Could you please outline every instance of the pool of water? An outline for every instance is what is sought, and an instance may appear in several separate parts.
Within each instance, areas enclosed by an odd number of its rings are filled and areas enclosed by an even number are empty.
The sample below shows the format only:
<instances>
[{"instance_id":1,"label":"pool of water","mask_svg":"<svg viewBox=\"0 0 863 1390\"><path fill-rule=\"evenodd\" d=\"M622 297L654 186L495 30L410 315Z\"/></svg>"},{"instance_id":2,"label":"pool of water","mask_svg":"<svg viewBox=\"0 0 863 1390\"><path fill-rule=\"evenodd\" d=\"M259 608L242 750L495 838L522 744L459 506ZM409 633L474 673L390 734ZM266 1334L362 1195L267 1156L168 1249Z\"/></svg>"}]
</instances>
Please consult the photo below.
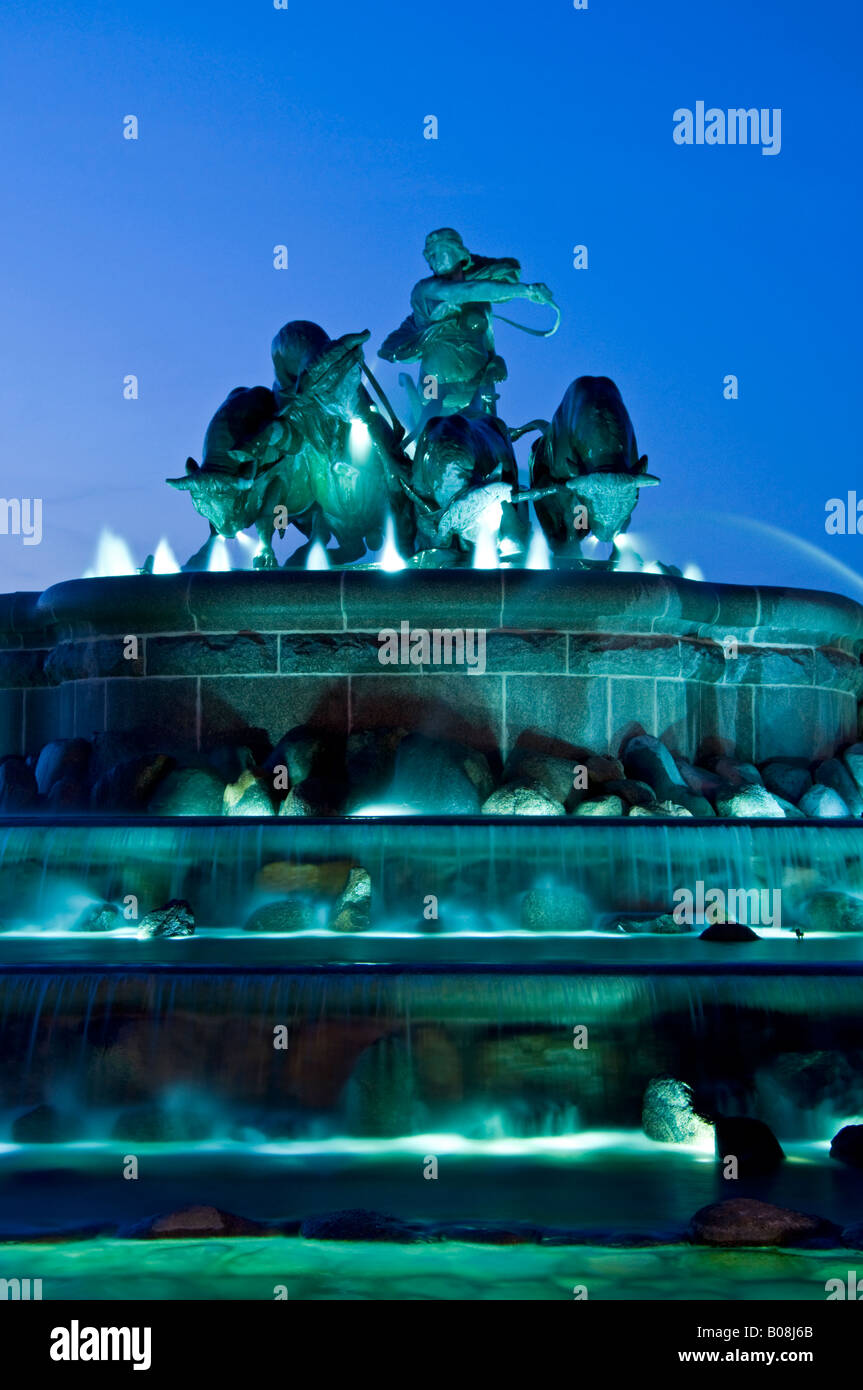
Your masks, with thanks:
<instances>
[{"instance_id":1,"label":"pool of water","mask_svg":"<svg viewBox=\"0 0 863 1390\"><path fill-rule=\"evenodd\" d=\"M277 1237L143 1242L103 1239L63 1245L20 1244L0 1246L0 1277L42 1279L42 1299L103 1300L298 1300L501 1300L572 1301L576 1296L590 1300L825 1301L828 1279L846 1280L857 1259L852 1251L710 1250L672 1245L644 1250L528 1245L492 1247L462 1242L399 1246Z\"/></svg>"}]
</instances>

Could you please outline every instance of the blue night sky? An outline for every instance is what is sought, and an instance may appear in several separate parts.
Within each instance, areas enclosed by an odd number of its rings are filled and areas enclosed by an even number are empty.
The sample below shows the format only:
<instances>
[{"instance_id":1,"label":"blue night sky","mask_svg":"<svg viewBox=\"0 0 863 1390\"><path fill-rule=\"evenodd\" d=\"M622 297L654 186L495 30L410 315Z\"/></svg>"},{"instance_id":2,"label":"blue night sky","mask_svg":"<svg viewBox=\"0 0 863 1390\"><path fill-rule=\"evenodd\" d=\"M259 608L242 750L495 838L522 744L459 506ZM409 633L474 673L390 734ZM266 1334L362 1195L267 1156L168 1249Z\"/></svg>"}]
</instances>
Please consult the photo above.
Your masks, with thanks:
<instances>
[{"instance_id":1,"label":"blue night sky","mask_svg":"<svg viewBox=\"0 0 863 1390\"><path fill-rule=\"evenodd\" d=\"M856 421L860 367L859 0L733 0L590 0L587 12L564 0L490 3L294 0L281 12L268 0L138 0L134 3L5 0L1 21L4 215L0 232L6 307L2 337L0 495L44 499L44 541L37 547L0 535L0 589L38 588L88 569L102 525L126 537L139 564L164 534L182 561L206 538L206 524L162 480L200 452L206 422L232 386L272 382L269 341L288 318L315 318L332 334L369 327L374 347L405 317L427 230L453 224L477 253L519 257L525 279L547 281L564 312L560 333L544 342L500 324L497 343L511 370L499 407L511 425L551 412L575 375L606 374L617 380L660 487L646 493L632 524L644 557L700 566L707 578L831 588L863 599L859 537L825 534L825 501L863 487ZM675 109L712 106L782 108L782 153L772 158L751 147L678 147L671 136ZM542 327L549 311L519 302L511 315ZM124 115L139 117L140 139L122 139ZM739 376L740 400L723 399L723 377ZM123 377L138 375L140 399L123 400ZM588 245L589 270L573 269L574 244ZM288 245L289 270L273 269L273 246ZM381 378L401 404L395 369L382 364ZM423 139L425 115L439 117L439 140Z\"/></svg>"}]
</instances>

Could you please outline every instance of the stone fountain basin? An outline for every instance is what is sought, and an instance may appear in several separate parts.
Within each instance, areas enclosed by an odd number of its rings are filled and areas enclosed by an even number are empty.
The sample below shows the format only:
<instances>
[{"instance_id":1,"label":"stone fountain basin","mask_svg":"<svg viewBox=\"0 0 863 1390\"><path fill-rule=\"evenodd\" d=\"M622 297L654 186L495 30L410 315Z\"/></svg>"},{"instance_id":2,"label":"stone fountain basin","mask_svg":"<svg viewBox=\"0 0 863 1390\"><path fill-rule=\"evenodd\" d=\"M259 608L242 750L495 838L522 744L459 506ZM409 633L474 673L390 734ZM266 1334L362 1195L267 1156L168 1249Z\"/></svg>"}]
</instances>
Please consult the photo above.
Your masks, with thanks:
<instances>
[{"instance_id":1,"label":"stone fountain basin","mask_svg":"<svg viewBox=\"0 0 863 1390\"><path fill-rule=\"evenodd\" d=\"M691 759L706 740L718 741L755 763L779 756L825 757L856 738L858 701L863 693L863 607L840 595L779 587L723 585L652 574L591 571L376 571L203 573L69 581L44 591L0 596L0 753L36 752L49 739L112 732L134 734L143 752L170 735L196 750L261 732L272 743L299 724L336 733L390 726L430 732L505 757L522 735L614 754L627 734L639 729L661 738ZM453 665L381 666L379 633L404 623L427 630L480 629L487 637L483 672ZM136 638L131 659L125 638Z\"/></svg>"}]
</instances>

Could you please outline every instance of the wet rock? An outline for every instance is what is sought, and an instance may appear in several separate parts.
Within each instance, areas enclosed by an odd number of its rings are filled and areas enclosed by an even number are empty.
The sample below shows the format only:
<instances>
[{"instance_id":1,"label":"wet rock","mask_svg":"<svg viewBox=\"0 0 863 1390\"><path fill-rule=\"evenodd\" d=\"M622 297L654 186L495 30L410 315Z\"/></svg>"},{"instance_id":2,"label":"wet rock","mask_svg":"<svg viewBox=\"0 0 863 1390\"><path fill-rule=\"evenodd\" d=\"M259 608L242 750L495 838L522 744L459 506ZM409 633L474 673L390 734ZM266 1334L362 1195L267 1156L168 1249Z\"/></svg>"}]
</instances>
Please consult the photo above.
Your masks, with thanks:
<instances>
[{"instance_id":1,"label":"wet rock","mask_svg":"<svg viewBox=\"0 0 863 1390\"><path fill-rule=\"evenodd\" d=\"M61 815L75 814L87 809L89 805L90 791L88 783L64 776L54 782L44 798L44 806L46 810Z\"/></svg>"},{"instance_id":2,"label":"wet rock","mask_svg":"<svg viewBox=\"0 0 863 1390\"><path fill-rule=\"evenodd\" d=\"M512 785L507 785L494 792L482 805L481 812L485 815L531 815L560 816L565 815L565 808L562 802L553 800L546 792L537 788Z\"/></svg>"},{"instance_id":3,"label":"wet rock","mask_svg":"<svg viewBox=\"0 0 863 1390\"><path fill-rule=\"evenodd\" d=\"M487 760L483 754L460 744L413 733L402 739L397 751L394 776L387 798L388 803L413 813L454 815L477 814L495 787Z\"/></svg>"},{"instance_id":4,"label":"wet rock","mask_svg":"<svg viewBox=\"0 0 863 1390\"><path fill-rule=\"evenodd\" d=\"M607 930L634 934L669 934L673 935L690 933L693 929L688 922L678 922L672 913L668 913L649 918L617 917L611 920Z\"/></svg>"},{"instance_id":5,"label":"wet rock","mask_svg":"<svg viewBox=\"0 0 863 1390\"><path fill-rule=\"evenodd\" d=\"M87 784L92 748L88 740L80 738L54 740L43 746L36 763L35 772L38 789L41 794L47 794L58 780L69 779L76 783Z\"/></svg>"},{"instance_id":6,"label":"wet rock","mask_svg":"<svg viewBox=\"0 0 863 1390\"><path fill-rule=\"evenodd\" d=\"M812 778L806 764L790 759L774 759L765 764L761 770L765 787L778 798L786 800L796 805L812 785Z\"/></svg>"},{"instance_id":7,"label":"wet rock","mask_svg":"<svg viewBox=\"0 0 863 1390\"><path fill-rule=\"evenodd\" d=\"M737 1176L742 1177L764 1176L776 1170L784 1162L785 1155L779 1143L768 1126L760 1120L746 1117L719 1117L716 1122L716 1154L720 1162L733 1155L737 1161Z\"/></svg>"},{"instance_id":8,"label":"wet rock","mask_svg":"<svg viewBox=\"0 0 863 1390\"><path fill-rule=\"evenodd\" d=\"M247 744L223 744L209 750L207 754L207 762L225 784L235 783L247 772L255 772L257 761L253 751ZM266 753L262 751L262 756L266 757Z\"/></svg>"},{"instance_id":9,"label":"wet rock","mask_svg":"<svg viewBox=\"0 0 863 1390\"><path fill-rule=\"evenodd\" d=\"M224 788L222 813L227 816L270 816L274 814L273 807L267 784L256 777L250 769L242 772L235 782L229 784Z\"/></svg>"},{"instance_id":10,"label":"wet rock","mask_svg":"<svg viewBox=\"0 0 863 1390\"><path fill-rule=\"evenodd\" d=\"M841 1242L843 1246L856 1250L863 1250L863 1222L857 1222L843 1229L841 1235Z\"/></svg>"},{"instance_id":11,"label":"wet rock","mask_svg":"<svg viewBox=\"0 0 863 1390\"><path fill-rule=\"evenodd\" d=\"M797 806L774 793L777 802L784 812L787 819L806 819L805 815Z\"/></svg>"},{"instance_id":12,"label":"wet rock","mask_svg":"<svg viewBox=\"0 0 863 1390\"><path fill-rule=\"evenodd\" d=\"M863 743L859 742L848 747L842 755L842 759L859 792L863 797Z\"/></svg>"},{"instance_id":13,"label":"wet rock","mask_svg":"<svg viewBox=\"0 0 863 1390\"><path fill-rule=\"evenodd\" d=\"M623 803L624 807L647 806L655 804L655 796L652 788L645 783L624 778L620 779L610 780L604 784L604 791L606 795L618 796Z\"/></svg>"},{"instance_id":14,"label":"wet rock","mask_svg":"<svg viewBox=\"0 0 863 1390\"><path fill-rule=\"evenodd\" d=\"M785 818L785 812L773 794L760 784L745 784L734 790L728 790L718 795L716 804L717 814L722 817L743 818Z\"/></svg>"},{"instance_id":15,"label":"wet rock","mask_svg":"<svg viewBox=\"0 0 863 1390\"><path fill-rule=\"evenodd\" d=\"M331 860L314 863L294 863L287 861L275 861L263 866L255 877L255 889L270 893L323 895L332 897L340 894L346 885L349 873L356 866L349 860Z\"/></svg>"},{"instance_id":16,"label":"wet rock","mask_svg":"<svg viewBox=\"0 0 863 1390\"><path fill-rule=\"evenodd\" d=\"M527 748L523 746L516 746L507 760L503 774L503 786L532 789L548 797L551 802L566 805L572 795L576 759L565 758Z\"/></svg>"},{"instance_id":17,"label":"wet rock","mask_svg":"<svg viewBox=\"0 0 863 1390\"><path fill-rule=\"evenodd\" d=\"M693 813L687 808L672 801L659 802L654 800L645 805L633 805L628 814L633 817L658 818L691 818Z\"/></svg>"},{"instance_id":18,"label":"wet rock","mask_svg":"<svg viewBox=\"0 0 863 1390\"><path fill-rule=\"evenodd\" d=\"M609 756L594 754L589 754L581 760L588 773L589 786L602 788L608 781L621 780L624 776L624 765L619 759Z\"/></svg>"},{"instance_id":19,"label":"wet rock","mask_svg":"<svg viewBox=\"0 0 863 1390\"><path fill-rule=\"evenodd\" d=\"M726 788L735 789L762 784L762 775L754 764L743 762L728 756L717 756L707 760L709 767L721 781Z\"/></svg>"},{"instance_id":20,"label":"wet rock","mask_svg":"<svg viewBox=\"0 0 863 1390\"><path fill-rule=\"evenodd\" d=\"M72 931L95 932L103 932L115 930L124 924L124 919L120 910L116 905L106 902L96 902L85 908L72 927Z\"/></svg>"},{"instance_id":21,"label":"wet rock","mask_svg":"<svg viewBox=\"0 0 863 1390\"><path fill-rule=\"evenodd\" d=\"M835 790L817 782L804 794L799 803L799 809L808 817L822 819L845 817L850 815L849 809L843 799Z\"/></svg>"},{"instance_id":22,"label":"wet rock","mask_svg":"<svg viewBox=\"0 0 863 1390\"><path fill-rule=\"evenodd\" d=\"M830 1158L849 1166L863 1169L863 1125L859 1124L843 1126L831 1140Z\"/></svg>"},{"instance_id":23,"label":"wet rock","mask_svg":"<svg viewBox=\"0 0 863 1390\"><path fill-rule=\"evenodd\" d=\"M777 1089L798 1108L809 1111L828 1102L834 1113L857 1113L863 1106L863 1057L834 1050L823 1049L810 1052L780 1053L769 1069L768 1090Z\"/></svg>"},{"instance_id":24,"label":"wet rock","mask_svg":"<svg viewBox=\"0 0 863 1390\"><path fill-rule=\"evenodd\" d=\"M659 740L646 734L632 737L622 748L622 758L627 778L645 782L653 788L657 802L672 801L689 809L694 816L712 816L712 807L707 799L694 793L690 790L669 749Z\"/></svg>"},{"instance_id":25,"label":"wet rock","mask_svg":"<svg viewBox=\"0 0 863 1390\"><path fill-rule=\"evenodd\" d=\"M710 1141L713 1135L713 1125L694 1110L691 1087L684 1082L671 1078L652 1078L645 1091L642 1110L642 1127L648 1138L658 1142L698 1144Z\"/></svg>"},{"instance_id":26,"label":"wet rock","mask_svg":"<svg viewBox=\"0 0 863 1390\"><path fill-rule=\"evenodd\" d=\"M567 932L590 930L593 924L594 913L588 898L575 888L552 887L529 890L522 900L520 914L520 925L522 929L544 932L562 931Z\"/></svg>"},{"instance_id":27,"label":"wet rock","mask_svg":"<svg viewBox=\"0 0 863 1390\"><path fill-rule=\"evenodd\" d=\"M342 813L348 787L345 768L345 738L323 730L311 729L304 725L295 727L281 739L264 764L263 773L275 796L280 797L289 789L315 810L301 813L328 816ZM284 814L298 814L287 809Z\"/></svg>"},{"instance_id":28,"label":"wet rock","mask_svg":"<svg viewBox=\"0 0 863 1390\"><path fill-rule=\"evenodd\" d=\"M320 925L319 913L314 903L304 898L293 898L280 902L270 903L256 909L245 922L243 927L244 931L275 933L287 933L308 930Z\"/></svg>"},{"instance_id":29,"label":"wet rock","mask_svg":"<svg viewBox=\"0 0 863 1390\"><path fill-rule=\"evenodd\" d=\"M345 759L348 790L345 810L347 814L354 814L366 806L380 805L386 802L395 771L396 756L399 745L406 736L407 729L386 729L353 732L347 739Z\"/></svg>"},{"instance_id":30,"label":"wet rock","mask_svg":"<svg viewBox=\"0 0 863 1390\"><path fill-rule=\"evenodd\" d=\"M38 787L34 772L25 759L11 755L0 764L0 814L16 814L29 811L35 808L38 796Z\"/></svg>"},{"instance_id":31,"label":"wet rock","mask_svg":"<svg viewBox=\"0 0 863 1390\"><path fill-rule=\"evenodd\" d=\"M584 817L621 817L624 813L624 804L619 796L606 796L596 799L587 799L581 802L576 806L574 815Z\"/></svg>"},{"instance_id":32,"label":"wet rock","mask_svg":"<svg viewBox=\"0 0 863 1390\"><path fill-rule=\"evenodd\" d=\"M360 932L368 930L371 924L372 882L369 873L363 868L357 867L350 870L347 882L334 907L328 924L331 930L342 932Z\"/></svg>"},{"instance_id":33,"label":"wet rock","mask_svg":"<svg viewBox=\"0 0 863 1390\"><path fill-rule=\"evenodd\" d=\"M477 1221L434 1222L427 1230L426 1237L440 1240L466 1242L476 1244L503 1245L507 1246L529 1244L539 1244L544 1233L542 1228L527 1222L500 1223Z\"/></svg>"},{"instance_id":34,"label":"wet rock","mask_svg":"<svg viewBox=\"0 0 863 1390\"><path fill-rule=\"evenodd\" d=\"M82 1125L80 1116L60 1111L52 1105L42 1104L16 1117L11 1126L12 1142L22 1144L47 1143L60 1143L72 1141L80 1137Z\"/></svg>"},{"instance_id":35,"label":"wet rock","mask_svg":"<svg viewBox=\"0 0 863 1390\"><path fill-rule=\"evenodd\" d=\"M839 890L823 890L813 894L807 899L803 914L803 920L811 930L829 932L863 932L863 897Z\"/></svg>"},{"instance_id":36,"label":"wet rock","mask_svg":"<svg viewBox=\"0 0 863 1390\"><path fill-rule=\"evenodd\" d=\"M220 1238L263 1235L268 1233L267 1228L259 1223L209 1205L190 1205L172 1212L153 1216L121 1230L120 1235L125 1238L154 1239L198 1239L206 1237Z\"/></svg>"},{"instance_id":37,"label":"wet rock","mask_svg":"<svg viewBox=\"0 0 863 1390\"><path fill-rule=\"evenodd\" d=\"M854 780L843 762L836 758L823 761L817 768L814 775L815 786L823 785L835 791L847 807L850 814L858 818L863 816L863 799Z\"/></svg>"},{"instance_id":38,"label":"wet rock","mask_svg":"<svg viewBox=\"0 0 863 1390\"><path fill-rule=\"evenodd\" d=\"M167 775L176 768L176 760L171 756L159 753L144 755L127 759L114 764L101 774L92 787L90 802L92 810L132 812L142 810L154 796L157 788Z\"/></svg>"},{"instance_id":39,"label":"wet rock","mask_svg":"<svg viewBox=\"0 0 863 1390\"><path fill-rule=\"evenodd\" d=\"M306 1239L323 1240L396 1242L410 1242L417 1239L417 1228L392 1216L361 1208L331 1212L304 1219L300 1229L301 1236Z\"/></svg>"},{"instance_id":40,"label":"wet rock","mask_svg":"<svg viewBox=\"0 0 863 1390\"><path fill-rule=\"evenodd\" d=\"M307 817L314 817L320 813L296 788L292 788L279 805L278 816Z\"/></svg>"},{"instance_id":41,"label":"wet rock","mask_svg":"<svg viewBox=\"0 0 863 1390\"><path fill-rule=\"evenodd\" d=\"M718 922L707 927L700 934L700 939L708 941L729 943L754 941L760 939L757 933L746 925L733 922Z\"/></svg>"},{"instance_id":42,"label":"wet rock","mask_svg":"<svg viewBox=\"0 0 863 1390\"><path fill-rule=\"evenodd\" d=\"M215 771L205 768L180 768L169 772L158 785L147 807L148 813L155 816L174 817L201 816L210 817L221 816L224 796L224 781Z\"/></svg>"},{"instance_id":43,"label":"wet rock","mask_svg":"<svg viewBox=\"0 0 863 1390\"><path fill-rule=\"evenodd\" d=\"M753 1246L799 1246L819 1237L838 1235L838 1228L825 1219L748 1198L733 1198L703 1207L694 1215L689 1230L689 1238L693 1243L726 1248Z\"/></svg>"},{"instance_id":44,"label":"wet rock","mask_svg":"<svg viewBox=\"0 0 863 1390\"><path fill-rule=\"evenodd\" d=\"M194 914L190 905L186 900L172 899L163 907L147 914L140 923L137 934L138 939L189 937L195 932Z\"/></svg>"},{"instance_id":45,"label":"wet rock","mask_svg":"<svg viewBox=\"0 0 863 1390\"><path fill-rule=\"evenodd\" d=\"M695 794L709 801L713 801L718 793L724 788L725 784L720 776L706 768L691 763L679 756L675 756L676 765L688 789Z\"/></svg>"},{"instance_id":46,"label":"wet rock","mask_svg":"<svg viewBox=\"0 0 863 1390\"><path fill-rule=\"evenodd\" d=\"M267 773L273 775L276 769L282 767L287 769L290 786L297 786L309 779L330 776L334 770L334 758L340 758L341 754L337 748L338 740L332 738L323 730L309 730L306 726L297 726L283 736L267 759L264 766Z\"/></svg>"}]
</instances>

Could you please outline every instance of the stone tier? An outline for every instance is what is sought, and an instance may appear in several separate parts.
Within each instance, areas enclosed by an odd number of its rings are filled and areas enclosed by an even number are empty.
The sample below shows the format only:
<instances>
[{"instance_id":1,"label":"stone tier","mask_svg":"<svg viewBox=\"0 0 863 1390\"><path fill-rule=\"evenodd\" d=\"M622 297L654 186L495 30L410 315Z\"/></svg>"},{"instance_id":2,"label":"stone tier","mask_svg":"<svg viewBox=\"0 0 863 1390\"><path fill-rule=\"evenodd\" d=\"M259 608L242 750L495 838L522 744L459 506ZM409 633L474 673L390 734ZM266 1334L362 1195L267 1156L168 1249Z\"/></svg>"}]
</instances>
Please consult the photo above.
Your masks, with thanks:
<instances>
[{"instance_id":1,"label":"stone tier","mask_svg":"<svg viewBox=\"0 0 863 1390\"><path fill-rule=\"evenodd\" d=\"M716 739L745 759L761 762L772 757L824 758L857 737L858 702L863 694L863 608L848 598L814 591L692 582L665 575L593 571L377 571L204 573L70 581L38 593L0 595L0 753L35 753L50 739L115 732L135 735L148 750L169 740L203 750L259 732L273 743L298 724L340 733L395 725L454 739L505 757L521 736L614 754L625 737L641 728L689 759ZM405 623L412 629L482 629L487 636L484 673L453 666L383 666L377 634ZM129 659L127 637L137 637L137 654Z\"/></svg>"}]
</instances>

